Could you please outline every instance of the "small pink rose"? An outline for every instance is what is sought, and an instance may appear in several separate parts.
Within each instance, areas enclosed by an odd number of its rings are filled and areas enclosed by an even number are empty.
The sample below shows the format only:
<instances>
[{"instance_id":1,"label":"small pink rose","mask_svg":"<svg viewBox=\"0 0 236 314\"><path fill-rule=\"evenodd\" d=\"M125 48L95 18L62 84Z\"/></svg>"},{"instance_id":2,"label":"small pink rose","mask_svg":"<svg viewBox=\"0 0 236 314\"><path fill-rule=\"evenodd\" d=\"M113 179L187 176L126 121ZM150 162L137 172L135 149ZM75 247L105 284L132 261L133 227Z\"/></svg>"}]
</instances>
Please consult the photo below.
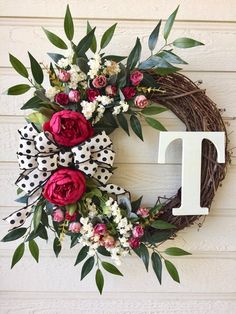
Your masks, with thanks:
<instances>
[{"instance_id":1,"label":"small pink rose","mask_svg":"<svg viewBox=\"0 0 236 314\"><path fill-rule=\"evenodd\" d=\"M107 95L111 97L116 95L117 91L117 90L116 86L111 85L107 85L109 86L106 86L105 91Z\"/></svg>"},{"instance_id":2,"label":"small pink rose","mask_svg":"<svg viewBox=\"0 0 236 314\"><path fill-rule=\"evenodd\" d=\"M60 222L64 220L64 214L62 210L58 208L58 209L55 210L52 215L53 219L53 221L58 222Z\"/></svg>"},{"instance_id":3,"label":"small pink rose","mask_svg":"<svg viewBox=\"0 0 236 314\"><path fill-rule=\"evenodd\" d=\"M134 86L136 86L140 84L140 83L143 79L143 73L137 70L135 70L135 71L131 73L130 78L131 81Z\"/></svg>"},{"instance_id":4,"label":"small pink rose","mask_svg":"<svg viewBox=\"0 0 236 314\"><path fill-rule=\"evenodd\" d=\"M97 76L97 77L93 79L92 83L95 88L102 88L106 86L107 82L107 80L105 76L104 75L101 75Z\"/></svg>"},{"instance_id":5,"label":"small pink rose","mask_svg":"<svg viewBox=\"0 0 236 314\"><path fill-rule=\"evenodd\" d=\"M71 90L68 95L69 97L69 101L75 103L80 101L80 95L79 91L75 90Z\"/></svg>"},{"instance_id":6,"label":"small pink rose","mask_svg":"<svg viewBox=\"0 0 236 314\"><path fill-rule=\"evenodd\" d=\"M100 235L100 236L105 234L107 230L106 225L101 223L101 224L94 225L96 226L93 228L94 235Z\"/></svg>"},{"instance_id":7,"label":"small pink rose","mask_svg":"<svg viewBox=\"0 0 236 314\"><path fill-rule=\"evenodd\" d=\"M102 237L101 244L107 248L112 248L114 247L116 242L114 238L113 237L109 235L105 235L103 238Z\"/></svg>"},{"instance_id":8,"label":"small pink rose","mask_svg":"<svg viewBox=\"0 0 236 314\"><path fill-rule=\"evenodd\" d=\"M129 100L135 96L136 92L134 87L132 87L126 86L128 87L124 87L122 90L122 92L126 100Z\"/></svg>"},{"instance_id":9,"label":"small pink rose","mask_svg":"<svg viewBox=\"0 0 236 314\"><path fill-rule=\"evenodd\" d=\"M87 89L86 93L88 101L92 102L93 101L97 98L96 97L100 95L100 91L95 89Z\"/></svg>"},{"instance_id":10,"label":"small pink rose","mask_svg":"<svg viewBox=\"0 0 236 314\"><path fill-rule=\"evenodd\" d=\"M134 249L138 248L140 246L140 242L139 238L133 238L133 237L128 240L130 241L128 241L131 248Z\"/></svg>"},{"instance_id":11,"label":"small pink rose","mask_svg":"<svg viewBox=\"0 0 236 314\"><path fill-rule=\"evenodd\" d=\"M140 208L137 210L137 214L143 218L147 218L149 215L149 210L146 208Z\"/></svg>"},{"instance_id":12,"label":"small pink rose","mask_svg":"<svg viewBox=\"0 0 236 314\"><path fill-rule=\"evenodd\" d=\"M140 95L136 97L134 101L135 105L139 108L142 109L146 107L149 103L148 99L143 95Z\"/></svg>"},{"instance_id":13,"label":"small pink rose","mask_svg":"<svg viewBox=\"0 0 236 314\"><path fill-rule=\"evenodd\" d=\"M63 82L68 82L70 78L70 73L64 70L60 70L59 74L58 75L59 80Z\"/></svg>"},{"instance_id":14,"label":"small pink rose","mask_svg":"<svg viewBox=\"0 0 236 314\"><path fill-rule=\"evenodd\" d=\"M144 228L140 225L136 225L132 231L133 237L136 238L141 238L144 234Z\"/></svg>"},{"instance_id":15,"label":"small pink rose","mask_svg":"<svg viewBox=\"0 0 236 314\"><path fill-rule=\"evenodd\" d=\"M79 233L81 228L81 224L78 222L73 222L69 224L69 231L73 233Z\"/></svg>"},{"instance_id":16,"label":"small pink rose","mask_svg":"<svg viewBox=\"0 0 236 314\"><path fill-rule=\"evenodd\" d=\"M65 106L69 104L69 98L67 94L62 92L57 94L56 94L54 98L55 102L63 106Z\"/></svg>"}]
</instances>

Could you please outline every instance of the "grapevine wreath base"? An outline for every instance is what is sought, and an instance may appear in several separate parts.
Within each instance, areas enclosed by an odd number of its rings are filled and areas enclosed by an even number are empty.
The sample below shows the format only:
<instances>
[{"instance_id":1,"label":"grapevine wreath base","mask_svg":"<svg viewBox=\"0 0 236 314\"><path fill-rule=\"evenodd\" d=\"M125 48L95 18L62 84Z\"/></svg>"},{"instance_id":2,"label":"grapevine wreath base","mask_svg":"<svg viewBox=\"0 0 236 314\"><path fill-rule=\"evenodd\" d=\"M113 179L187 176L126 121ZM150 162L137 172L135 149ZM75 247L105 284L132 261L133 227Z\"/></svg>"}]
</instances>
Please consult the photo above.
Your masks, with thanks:
<instances>
[{"instance_id":1,"label":"grapevine wreath base","mask_svg":"<svg viewBox=\"0 0 236 314\"><path fill-rule=\"evenodd\" d=\"M182 74L177 73L181 68L175 66L187 63L173 52L174 48L190 48L204 45L191 38L181 37L169 43L169 37L178 9L173 12L165 23L161 48L155 49L159 44L161 20L150 34L148 41L150 56L141 62L141 42L138 37L134 46L128 56L106 55L104 50L111 40L115 31L116 23L106 30L98 44L94 28L87 22L87 34L76 45L74 41L74 24L68 5L64 21L64 29L69 45L64 40L48 30L43 29L50 42L58 48L62 49L62 54L48 53L52 61L49 65L40 64L29 52L30 70L10 53L10 61L13 67L27 83L12 86L7 90L8 95L21 95L33 88L33 96L22 106L22 110L31 109L35 111L26 117L27 124L19 130L20 140L17 155L19 166L22 171L16 183L19 203L23 203L23 207L12 213L4 219L10 224L10 231L1 241L22 240L13 255L11 268L22 259L26 246L37 263L39 259L38 237L46 240L50 237L54 237L53 246L54 253L58 258L65 235L71 240L71 248L76 246L78 250L75 266L81 263L81 280L89 274L92 269L96 267L95 279L99 292L102 293L104 284L103 270L115 275L123 276L114 263L119 266L122 258L135 252L142 261L148 272L150 263L158 280L162 283L162 266L164 266L173 280L180 283L178 271L168 257L191 254L174 246L162 250L161 243L174 238L177 232L193 223L199 216L172 216L172 209L181 206L181 187L171 199L158 198L156 203L149 209L142 202L142 197L133 201L129 191L112 183L112 176L114 169L113 164L115 156L109 134L119 126L130 136L130 129L140 140L144 140L140 120L145 120L149 126L159 131L168 131L157 119L157 115L167 110L173 112L185 125L187 131L225 132L225 164L217 163L217 151L211 142L204 140L202 151L201 206L209 208L219 185L225 176L229 155L227 150L228 140L224 123L217 107L196 84ZM49 80L47 88L43 86L45 73Z\"/></svg>"}]
</instances>

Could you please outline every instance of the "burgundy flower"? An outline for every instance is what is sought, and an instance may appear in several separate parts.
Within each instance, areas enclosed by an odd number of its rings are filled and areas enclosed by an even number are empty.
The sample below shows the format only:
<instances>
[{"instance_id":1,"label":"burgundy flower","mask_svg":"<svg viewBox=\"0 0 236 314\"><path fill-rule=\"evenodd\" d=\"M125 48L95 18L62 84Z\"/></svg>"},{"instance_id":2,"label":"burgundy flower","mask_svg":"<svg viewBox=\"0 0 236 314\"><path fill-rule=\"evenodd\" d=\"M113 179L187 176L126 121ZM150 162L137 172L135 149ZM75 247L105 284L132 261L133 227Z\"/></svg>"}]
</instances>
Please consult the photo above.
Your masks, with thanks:
<instances>
[{"instance_id":1,"label":"burgundy flower","mask_svg":"<svg viewBox=\"0 0 236 314\"><path fill-rule=\"evenodd\" d=\"M63 92L56 94L54 98L54 101L59 104L63 106L65 106L69 104L69 96L65 93L61 93Z\"/></svg>"},{"instance_id":2,"label":"burgundy flower","mask_svg":"<svg viewBox=\"0 0 236 314\"><path fill-rule=\"evenodd\" d=\"M136 92L134 87L127 87L129 86L125 87L122 89L122 93L123 93L126 100L129 100L135 96Z\"/></svg>"},{"instance_id":3,"label":"burgundy flower","mask_svg":"<svg viewBox=\"0 0 236 314\"><path fill-rule=\"evenodd\" d=\"M93 101L97 98L96 97L100 95L100 91L95 89L87 89L87 90L86 92L88 101L92 102Z\"/></svg>"},{"instance_id":4,"label":"burgundy flower","mask_svg":"<svg viewBox=\"0 0 236 314\"><path fill-rule=\"evenodd\" d=\"M93 79L92 83L94 87L100 89L98 88L102 88L106 86L107 82L107 80L105 76L104 75L101 75L97 76L97 77Z\"/></svg>"},{"instance_id":5,"label":"burgundy flower","mask_svg":"<svg viewBox=\"0 0 236 314\"><path fill-rule=\"evenodd\" d=\"M140 83L143 79L143 73L137 70L135 70L135 71L131 73L130 78L131 81L134 86L136 86L140 84Z\"/></svg>"},{"instance_id":6,"label":"burgundy flower","mask_svg":"<svg viewBox=\"0 0 236 314\"><path fill-rule=\"evenodd\" d=\"M130 247L134 249L138 248L140 246L140 242L139 238L132 238L134 237L130 238L128 242L129 242Z\"/></svg>"},{"instance_id":7,"label":"burgundy flower","mask_svg":"<svg viewBox=\"0 0 236 314\"><path fill-rule=\"evenodd\" d=\"M136 225L132 231L133 237L136 238L141 238L144 234L144 227L143 229L142 225Z\"/></svg>"},{"instance_id":8,"label":"burgundy flower","mask_svg":"<svg viewBox=\"0 0 236 314\"><path fill-rule=\"evenodd\" d=\"M100 223L100 224L95 225L95 227L93 229L94 235L104 235L106 233L107 229L105 224Z\"/></svg>"}]
</instances>

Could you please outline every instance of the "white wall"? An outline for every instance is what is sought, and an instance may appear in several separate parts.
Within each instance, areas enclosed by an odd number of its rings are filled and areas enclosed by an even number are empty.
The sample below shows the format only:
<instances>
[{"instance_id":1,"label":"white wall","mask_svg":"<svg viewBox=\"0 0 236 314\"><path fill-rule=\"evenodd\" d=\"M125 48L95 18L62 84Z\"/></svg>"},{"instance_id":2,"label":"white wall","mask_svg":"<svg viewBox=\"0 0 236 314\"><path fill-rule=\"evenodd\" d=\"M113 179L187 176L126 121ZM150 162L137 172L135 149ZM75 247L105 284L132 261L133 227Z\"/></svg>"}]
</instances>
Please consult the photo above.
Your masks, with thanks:
<instances>
[{"instance_id":1,"label":"white wall","mask_svg":"<svg viewBox=\"0 0 236 314\"><path fill-rule=\"evenodd\" d=\"M215 313L235 313L236 297L236 241L236 198L235 194L236 168L234 158L233 164L228 171L228 175L217 195L210 214L200 229L196 225L183 231L171 245L179 246L194 253L191 257L173 258L181 277L181 285L176 284L164 273L163 286L159 285L152 272L146 274L142 263L134 257L127 258L121 268L126 277L122 278L106 276L105 293L101 298L98 294L94 282L94 274L90 274L84 281L80 282L80 269L72 267L77 249L69 250L66 245L60 258L56 261L50 243L43 243L38 266L27 251L20 263L10 270L11 257L16 243L0 244L0 295L0 313L115 313ZM55 50L46 39L40 25L59 34L63 33L63 19L66 3L70 4L72 13L76 20L76 29L79 39L85 30L85 23L88 18L92 25L98 25L98 35L115 21L119 21L119 26L112 45L106 50L118 54L125 54L130 51L137 35L145 42L154 25L159 18L167 17L180 2L181 6L172 36L189 36L205 42L206 46L180 52L189 63L184 72L194 80L202 79L209 95L220 107L226 109L224 116L230 130L236 131L236 123L232 119L236 114L235 100L236 96L236 61L236 1L202 0L157 1L113 0L56 0L52 1L27 0L19 2L12 0L0 0L0 92L22 80L10 67L8 59L8 52L12 53L28 65L27 49L39 60L47 62L46 52ZM157 195L172 195L180 184L180 165L175 163L180 159L178 146L172 149L169 165L156 165L158 134L144 127L146 140L142 143L134 137L128 138L119 130L115 145L118 151L116 162L119 167L113 181L126 187L135 195L144 194L146 204L153 204ZM17 128L23 124L23 113L19 109L26 96L12 97L2 95L0 109L0 218L4 217L16 208L14 180L18 174L15 152L17 143ZM182 130L184 126L170 113L162 115L161 120L169 130ZM231 147L236 147L236 136L234 131L231 135ZM7 226L1 221L1 236L6 233ZM148 52L145 47L144 54Z\"/></svg>"}]
</instances>

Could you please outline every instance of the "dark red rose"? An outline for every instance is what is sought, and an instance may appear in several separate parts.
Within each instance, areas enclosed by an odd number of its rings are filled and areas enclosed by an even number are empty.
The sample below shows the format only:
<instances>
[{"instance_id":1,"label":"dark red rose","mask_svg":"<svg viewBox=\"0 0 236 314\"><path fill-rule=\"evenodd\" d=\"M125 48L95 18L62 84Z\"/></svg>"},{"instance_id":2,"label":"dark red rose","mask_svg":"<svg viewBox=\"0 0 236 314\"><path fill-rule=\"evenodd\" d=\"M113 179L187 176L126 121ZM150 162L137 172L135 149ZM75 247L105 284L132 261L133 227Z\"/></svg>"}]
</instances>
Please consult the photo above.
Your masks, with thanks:
<instances>
[{"instance_id":1,"label":"dark red rose","mask_svg":"<svg viewBox=\"0 0 236 314\"><path fill-rule=\"evenodd\" d=\"M134 87L127 87L129 86L125 87L122 89L122 93L123 93L126 100L129 100L135 96L136 92Z\"/></svg>"},{"instance_id":2,"label":"dark red rose","mask_svg":"<svg viewBox=\"0 0 236 314\"><path fill-rule=\"evenodd\" d=\"M80 143L93 136L94 131L91 125L81 113L76 112L68 110L63 110L56 113L52 116L51 120L45 123L43 127L44 131L49 131L53 135L54 139L58 144L69 147L74 146Z\"/></svg>"},{"instance_id":3,"label":"dark red rose","mask_svg":"<svg viewBox=\"0 0 236 314\"><path fill-rule=\"evenodd\" d=\"M72 214L72 215L68 212L66 212L65 217L66 220L71 221L75 221L76 219L77 214L75 213Z\"/></svg>"},{"instance_id":4,"label":"dark red rose","mask_svg":"<svg viewBox=\"0 0 236 314\"><path fill-rule=\"evenodd\" d=\"M73 170L69 168L62 168L57 171L51 176L47 182L44 187L43 194L44 198L48 200L51 203L56 205L63 206L74 203L82 197L86 190L86 182L85 177L83 173L77 170Z\"/></svg>"},{"instance_id":5,"label":"dark red rose","mask_svg":"<svg viewBox=\"0 0 236 314\"><path fill-rule=\"evenodd\" d=\"M95 89L87 89L87 90L86 92L88 101L92 102L93 101L94 101L96 97L100 95L100 91Z\"/></svg>"},{"instance_id":6,"label":"dark red rose","mask_svg":"<svg viewBox=\"0 0 236 314\"><path fill-rule=\"evenodd\" d=\"M140 242L139 238L135 238L133 237L128 240L128 241L131 248L135 249L139 247L140 246Z\"/></svg>"},{"instance_id":7,"label":"dark red rose","mask_svg":"<svg viewBox=\"0 0 236 314\"><path fill-rule=\"evenodd\" d=\"M65 106L69 104L69 96L65 93L61 93L63 92L56 94L54 98L54 101L59 104L63 106Z\"/></svg>"}]
</instances>

